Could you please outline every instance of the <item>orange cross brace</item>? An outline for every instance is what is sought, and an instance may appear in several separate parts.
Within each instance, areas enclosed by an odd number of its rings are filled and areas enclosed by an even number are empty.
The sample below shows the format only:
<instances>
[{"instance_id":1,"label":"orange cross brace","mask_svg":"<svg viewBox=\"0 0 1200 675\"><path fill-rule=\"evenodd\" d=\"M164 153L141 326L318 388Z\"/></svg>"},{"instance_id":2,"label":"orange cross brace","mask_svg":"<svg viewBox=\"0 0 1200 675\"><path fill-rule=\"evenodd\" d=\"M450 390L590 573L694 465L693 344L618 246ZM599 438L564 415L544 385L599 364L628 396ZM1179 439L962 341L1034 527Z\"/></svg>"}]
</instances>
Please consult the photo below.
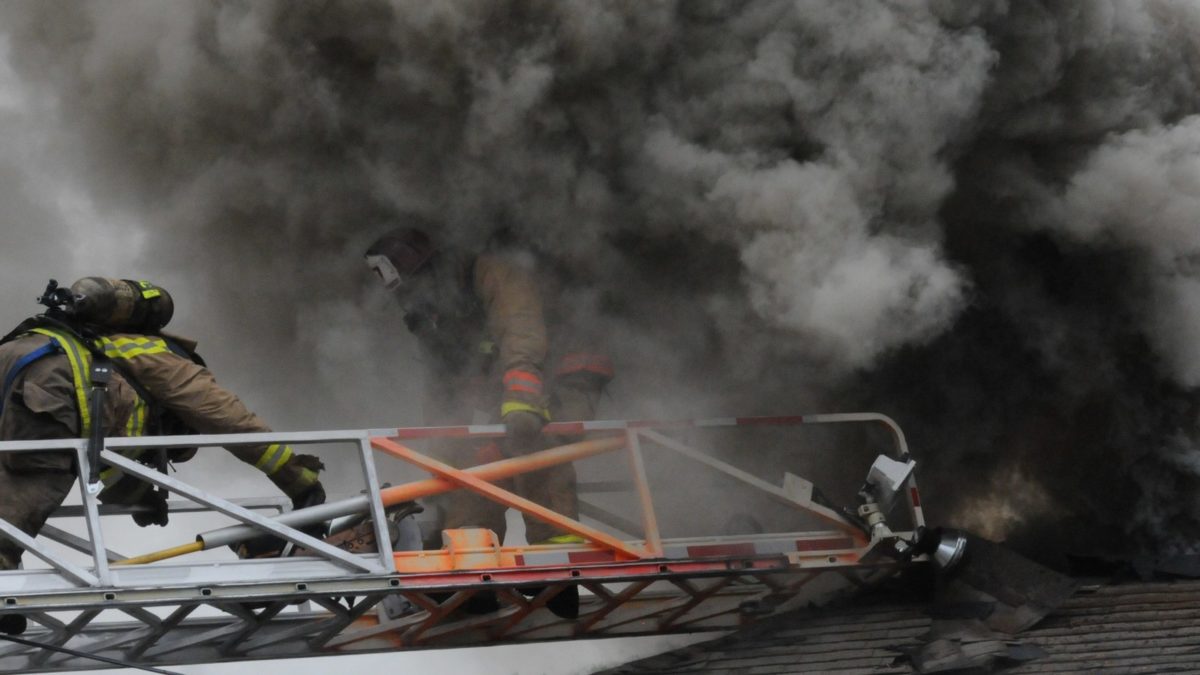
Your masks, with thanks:
<instances>
[{"instance_id":1,"label":"orange cross brace","mask_svg":"<svg viewBox=\"0 0 1200 675\"><path fill-rule=\"evenodd\" d=\"M485 481L465 470L461 470L416 452L405 446L382 437L375 437L370 440L373 447L420 467L437 477L447 480L477 493L505 506L516 509L566 531L607 547L631 559L640 559L646 557L645 553L603 532L560 514ZM519 463L521 458L514 458L514 462Z\"/></svg>"},{"instance_id":2,"label":"orange cross brace","mask_svg":"<svg viewBox=\"0 0 1200 675\"><path fill-rule=\"evenodd\" d=\"M522 474L620 449L626 445L625 437L615 437L586 440L537 452L529 455L505 459L465 469L466 473L486 481L496 481ZM458 486L445 478L436 477L386 488L380 491L381 500L385 507L454 490ZM374 441L380 439L372 438L372 444L378 448Z\"/></svg>"}]
</instances>

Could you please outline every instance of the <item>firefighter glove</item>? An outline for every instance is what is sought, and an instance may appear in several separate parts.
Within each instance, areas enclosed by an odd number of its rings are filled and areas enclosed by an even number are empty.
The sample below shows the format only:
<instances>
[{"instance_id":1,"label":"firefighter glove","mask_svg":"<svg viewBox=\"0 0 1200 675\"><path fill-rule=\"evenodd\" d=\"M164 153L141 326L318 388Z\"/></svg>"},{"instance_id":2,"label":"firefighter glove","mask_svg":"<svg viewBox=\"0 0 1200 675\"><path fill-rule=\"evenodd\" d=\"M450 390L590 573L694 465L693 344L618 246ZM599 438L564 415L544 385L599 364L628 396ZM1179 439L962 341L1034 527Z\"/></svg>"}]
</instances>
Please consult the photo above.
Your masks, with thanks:
<instances>
[{"instance_id":1,"label":"firefighter glove","mask_svg":"<svg viewBox=\"0 0 1200 675\"><path fill-rule=\"evenodd\" d=\"M305 492L293 498L293 509L297 510L319 505L324 503L326 499L326 495L322 484L318 481L310 488Z\"/></svg>"},{"instance_id":2,"label":"firefighter glove","mask_svg":"<svg viewBox=\"0 0 1200 675\"><path fill-rule=\"evenodd\" d=\"M506 434L505 451L508 456L516 456L530 453L538 450L541 439L541 431L546 421L542 415L529 411L513 411L502 417L506 427Z\"/></svg>"},{"instance_id":3,"label":"firefighter glove","mask_svg":"<svg viewBox=\"0 0 1200 675\"><path fill-rule=\"evenodd\" d=\"M132 518L139 527L146 527L150 525L167 526L169 519L167 500L167 493L161 490L155 489L146 492L138 505L144 509L132 514Z\"/></svg>"}]
</instances>

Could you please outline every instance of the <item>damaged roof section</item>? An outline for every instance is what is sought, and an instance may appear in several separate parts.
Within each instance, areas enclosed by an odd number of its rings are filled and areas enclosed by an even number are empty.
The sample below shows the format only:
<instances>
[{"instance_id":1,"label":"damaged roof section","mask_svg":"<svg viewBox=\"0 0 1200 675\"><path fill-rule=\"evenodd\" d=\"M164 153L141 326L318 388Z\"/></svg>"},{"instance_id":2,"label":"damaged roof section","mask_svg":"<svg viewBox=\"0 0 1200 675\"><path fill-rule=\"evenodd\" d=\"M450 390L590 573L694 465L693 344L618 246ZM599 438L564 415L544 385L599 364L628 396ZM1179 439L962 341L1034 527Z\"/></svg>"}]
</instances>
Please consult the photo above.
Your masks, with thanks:
<instances>
[{"instance_id":1,"label":"damaged roof section","mask_svg":"<svg viewBox=\"0 0 1200 675\"><path fill-rule=\"evenodd\" d=\"M1022 640L1042 648L1047 655L1027 667L1014 669L1014 673L1103 671L1112 670L1153 673L1194 671L1200 664L1200 581L1184 581L1135 583L1084 588L1032 629L1019 636Z\"/></svg>"},{"instance_id":2,"label":"damaged roof section","mask_svg":"<svg viewBox=\"0 0 1200 675\"><path fill-rule=\"evenodd\" d=\"M627 664L607 672L613 675L657 674L684 675L716 674L761 675L804 672L904 674L981 668L1003 673L1092 672L1154 673L1194 671L1200 663L1200 581L1166 581L1083 587L1034 626L1012 637L990 630L982 621L969 619L941 620L933 604L912 599L898 603L892 594L868 594L853 605L834 609L799 611L720 639Z\"/></svg>"},{"instance_id":3,"label":"damaged roof section","mask_svg":"<svg viewBox=\"0 0 1200 675\"><path fill-rule=\"evenodd\" d=\"M771 618L724 637L607 670L608 675L668 674L672 675L711 674L764 675L801 672L902 674L915 673L994 672L1014 673L1083 672L1156 673L1194 671L1200 663L1200 580L1090 584L1041 568L990 542L973 542L976 561L955 580L936 582L917 576L902 577L835 607L805 609Z\"/></svg>"}]
</instances>

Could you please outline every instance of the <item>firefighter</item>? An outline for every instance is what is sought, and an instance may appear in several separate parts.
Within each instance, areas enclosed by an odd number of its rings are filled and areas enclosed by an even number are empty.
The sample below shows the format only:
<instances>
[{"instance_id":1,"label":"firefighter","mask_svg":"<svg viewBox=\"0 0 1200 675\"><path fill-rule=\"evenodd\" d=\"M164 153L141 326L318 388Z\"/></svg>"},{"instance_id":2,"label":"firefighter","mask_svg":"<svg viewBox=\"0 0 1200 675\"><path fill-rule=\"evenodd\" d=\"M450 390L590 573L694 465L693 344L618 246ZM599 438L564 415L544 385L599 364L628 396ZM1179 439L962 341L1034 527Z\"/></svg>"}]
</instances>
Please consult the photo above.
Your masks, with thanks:
<instances>
[{"instance_id":1,"label":"firefighter","mask_svg":"<svg viewBox=\"0 0 1200 675\"><path fill-rule=\"evenodd\" d=\"M455 443L440 449L450 463L460 468L545 449L541 431L549 420L572 421L594 419L600 397L614 373L610 358L592 345L561 308L545 301L558 295L545 290L546 279L533 253L498 236L481 252L468 252L435 243L436 224L411 215L406 226L387 232L365 252L366 264L399 302L407 328L418 338L427 368L425 380L425 418L430 426L501 421L508 428L504 442L477 448ZM568 517L578 518L574 466L565 464L513 478L514 492ZM450 528L474 526L490 528L503 538L506 527L503 507L460 489L449 496L444 526ZM532 543L574 543L582 541L537 519L526 517L526 539ZM577 440L560 438L559 444Z\"/></svg>"},{"instance_id":2,"label":"firefighter","mask_svg":"<svg viewBox=\"0 0 1200 675\"><path fill-rule=\"evenodd\" d=\"M90 437L97 424L107 436L157 435L193 432L209 434L267 432L271 429L234 394L218 385L195 351L195 342L161 332L174 311L169 293L151 283L88 277L63 290L52 281L41 301L51 309L22 323L0 342L0 372L4 380L0 414L0 441ZM74 452L49 451L0 454L0 517L34 536L68 493L76 477ZM323 466L315 456L297 454L286 444L228 447L227 451L263 473L300 508L322 503L326 497L318 475ZM140 506L132 516L139 526L167 524L166 493L111 466L100 471L102 502ZM102 417L95 418L87 406L93 387L91 364L111 363ZM165 460L185 461L192 451L128 451L132 458L165 470ZM23 550L10 541L0 541L0 569L15 569Z\"/></svg>"}]
</instances>

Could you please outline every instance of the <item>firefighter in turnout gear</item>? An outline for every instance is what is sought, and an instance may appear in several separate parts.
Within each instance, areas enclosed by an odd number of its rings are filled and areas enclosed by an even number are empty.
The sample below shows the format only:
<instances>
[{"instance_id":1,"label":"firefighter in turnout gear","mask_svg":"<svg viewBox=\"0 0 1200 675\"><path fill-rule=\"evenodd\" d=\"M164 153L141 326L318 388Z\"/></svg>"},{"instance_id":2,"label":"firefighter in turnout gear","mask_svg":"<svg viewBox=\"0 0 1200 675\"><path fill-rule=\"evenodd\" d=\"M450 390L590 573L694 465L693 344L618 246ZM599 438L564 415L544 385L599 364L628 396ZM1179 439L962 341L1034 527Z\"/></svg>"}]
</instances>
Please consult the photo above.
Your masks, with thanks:
<instances>
[{"instance_id":1,"label":"firefighter in turnout gear","mask_svg":"<svg viewBox=\"0 0 1200 675\"><path fill-rule=\"evenodd\" d=\"M485 251L470 253L435 244L436 224L411 216L405 219L411 226L391 230L372 245L365 254L366 263L400 303L407 328L418 338L428 370L425 379L425 422L431 426L502 421L508 429L505 441L480 448L449 441L438 450L452 464L460 468L545 449L541 428L549 421L593 420L600 397L613 375L612 360L585 340L583 331L573 331L560 307L546 301L557 296L545 290L546 279L533 253L496 237ZM574 466L565 464L514 478L512 488L520 495L571 518L578 518ZM475 526L492 529L503 539L505 528L504 510L500 505L460 489L449 496L444 528ZM570 543L578 540L537 519L526 517L526 539L531 543ZM559 437L560 444L578 440Z\"/></svg>"},{"instance_id":2,"label":"firefighter in turnout gear","mask_svg":"<svg viewBox=\"0 0 1200 675\"><path fill-rule=\"evenodd\" d=\"M267 432L271 429L231 392L220 386L195 352L195 342L161 332L174 311L169 294L151 283L88 277L63 290L52 281L41 301L51 309L22 323L0 342L0 374L3 378L0 418L0 440L88 438L101 429L105 436L163 435L193 432L208 434ZM34 536L68 493L76 477L74 452L41 451L0 454L0 517ZM324 490L317 476L323 467L315 456L296 454L289 445L275 445L227 447L228 452L261 471L300 508L324 502ZM166 493L113 467L102 465L99 477L104 486L99 496L104 503L139 506L133 517L140 526L167 524ZM186 461L194 451L128 450L125 455L165 471L166 461ZM104 410L98 418L88 405L98 386L89 374L96 363L111 363L111 377L101 398ZM14 569L19 563L23 549L10 541L0 541L0 569Z\"/></svg>"}]
</instances>

